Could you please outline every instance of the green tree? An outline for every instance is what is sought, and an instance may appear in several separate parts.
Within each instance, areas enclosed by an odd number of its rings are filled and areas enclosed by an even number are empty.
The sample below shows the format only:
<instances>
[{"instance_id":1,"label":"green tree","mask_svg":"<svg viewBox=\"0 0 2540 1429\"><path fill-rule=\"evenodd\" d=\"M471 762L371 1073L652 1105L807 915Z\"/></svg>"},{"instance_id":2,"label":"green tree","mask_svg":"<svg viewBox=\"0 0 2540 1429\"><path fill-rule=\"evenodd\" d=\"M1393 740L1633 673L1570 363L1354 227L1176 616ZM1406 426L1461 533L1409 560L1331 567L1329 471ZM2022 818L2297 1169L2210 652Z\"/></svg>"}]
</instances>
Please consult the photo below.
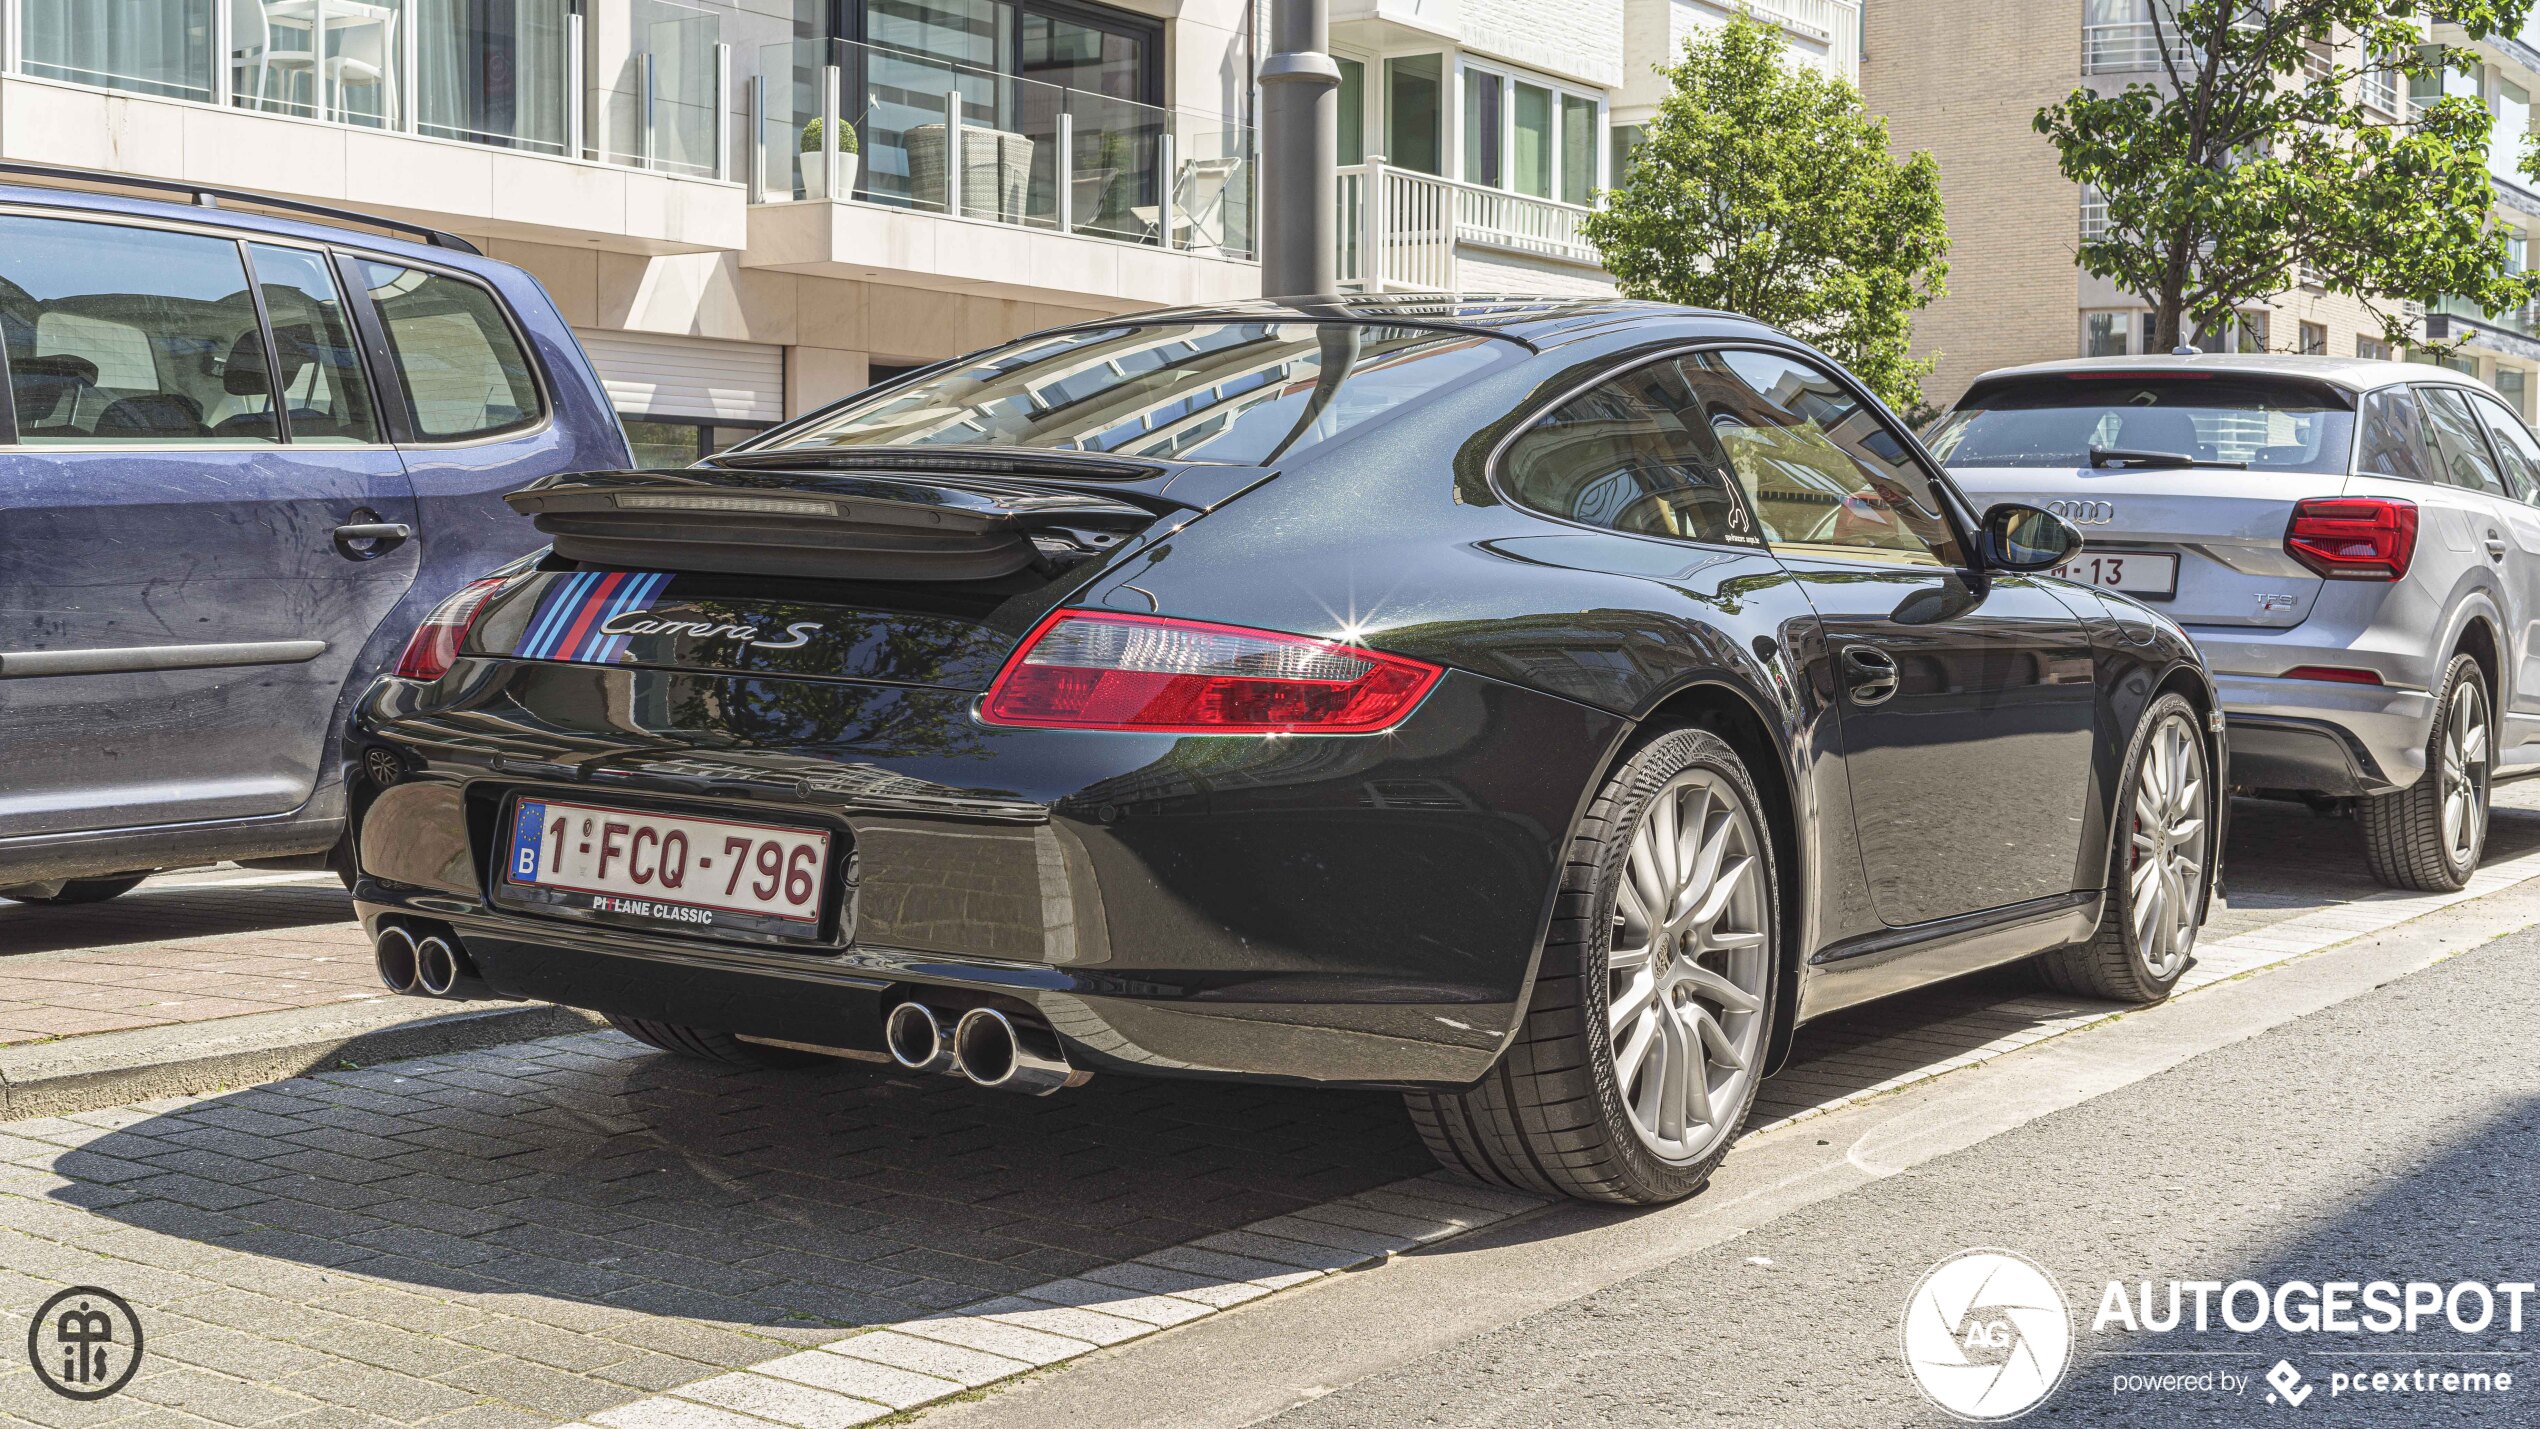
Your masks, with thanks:
<instances>
[{"instance_id":1,"label":"green tree","mask_svg":"<svg viewBox=\"0 0 2540 1429\"><path fill-rule=\"evenodd\" d=\"M2165 84L2136 83L2111 96L2083 89L2036 115L2035 127L2058 147L2062 173L2094 189L2106 200L2105 232L2079 244L2079 265L2149 302L2156 316L2153 347L2165 351L2181 343L2188 322L2217 329L2246 307L2294 287L2297 267L2368 306L2393 344L2410 340L2402 300L2427 304L2451 294L2500 310L2531 300L2540 278L2513 273L2504 237L2490 220L2495 198L2485 159L2493 119L2479 99L2455 95L2396 116L2365 100L2367 90L2405 111L2409 78L2430 77L2470 56L2426 43L2426 21L2453 23L2475 38L2519 29L2532 0L2147 0L2148 19Z\"/></svg>"},{"instance_id":2,"label":"green tree","mask_svg":"<svg viewBox=\"0 0 2540 1429\"><path fill-rule=\"evenodd\" d=\"M1809 67L1785 63L1783 36L1777 27L1742 14L1715 32L1689 40L1680 61L1664 71L1671 87L1621 183L1582 226L1625 295L1730 310L1782 328L1823 348L1899 411L1921 407L1921 382L1933 366L1908 355L1912 316L1945 292L1948 240L1935 163L1928 153L1893 157L1884 120L1868 115L1854 86Z\"/></svg>"}]
</instances>

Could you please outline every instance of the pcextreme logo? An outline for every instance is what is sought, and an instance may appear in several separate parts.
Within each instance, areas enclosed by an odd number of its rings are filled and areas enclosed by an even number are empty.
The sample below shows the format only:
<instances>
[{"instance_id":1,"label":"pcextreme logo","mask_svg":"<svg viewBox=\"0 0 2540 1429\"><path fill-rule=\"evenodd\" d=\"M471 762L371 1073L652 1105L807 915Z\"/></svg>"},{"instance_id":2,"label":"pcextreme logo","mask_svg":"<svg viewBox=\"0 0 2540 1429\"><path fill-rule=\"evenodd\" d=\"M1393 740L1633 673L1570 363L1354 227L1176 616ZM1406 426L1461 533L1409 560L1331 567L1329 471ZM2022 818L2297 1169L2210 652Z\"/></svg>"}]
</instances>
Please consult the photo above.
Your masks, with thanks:
<instances>
[{"instance_id":1,"label":"pcextreme logo","mask_svg":"<svg viewBox=\"0 0 2540 1429\"><path fill-rule=\"evenodd\" d=\"M2059 1384L2071 1360L2073 1334L2068 1305L2053 1277L2034 1261L2009 1251L1979 1248L1951 1257L1927 1272L1908 1300L1903 1327L1903 1355L1919 1388L1935 1405L1955 1417L1976 1423L2013 1420L2039 1405Z\"/></svg>"}]
</instances>

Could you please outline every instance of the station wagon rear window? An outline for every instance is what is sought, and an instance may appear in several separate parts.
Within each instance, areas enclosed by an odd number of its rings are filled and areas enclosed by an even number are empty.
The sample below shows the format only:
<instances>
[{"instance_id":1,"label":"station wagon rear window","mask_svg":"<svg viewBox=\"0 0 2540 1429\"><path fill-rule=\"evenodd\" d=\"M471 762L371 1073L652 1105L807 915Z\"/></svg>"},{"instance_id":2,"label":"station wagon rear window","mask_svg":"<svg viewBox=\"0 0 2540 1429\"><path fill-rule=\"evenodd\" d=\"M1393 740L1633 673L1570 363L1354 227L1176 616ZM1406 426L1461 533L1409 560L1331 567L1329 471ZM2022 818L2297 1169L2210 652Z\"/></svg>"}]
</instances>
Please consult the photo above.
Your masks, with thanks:
<instances>
[{"instance_id":1,"label":"station wagon rear window","mask_svg":"<svg viewBox=\"0 0 2540 1429\"><path fill-rule=\"evenodd\" d=\"M1446 388L1525 354L1523 348L1488 336L1423 328L1344 324L1205 321L1070 331L1025 341L781 431L757 452L907 445L1001 446L1080 451L1123 457L1256 464L1296 455L1415 397Z\"/></svg>"},{"instance_id":2,"label":"station wagon rear window","mask_svg":"<svg viewBox=\"0 0 2540 1429\"><path fill-rule=\"evenodd\" d=\"M2105 465L2110 453L2170 455L2208 462L2245 463L2249 468L2337 474L2348 470L2354 427L2352 404L2336 390L2316 384L2188 374L2046 374L1976 389L1934 431L1928 445L1950 467L2090 468L2096 451Z\"/></svg>"}]
</instances>

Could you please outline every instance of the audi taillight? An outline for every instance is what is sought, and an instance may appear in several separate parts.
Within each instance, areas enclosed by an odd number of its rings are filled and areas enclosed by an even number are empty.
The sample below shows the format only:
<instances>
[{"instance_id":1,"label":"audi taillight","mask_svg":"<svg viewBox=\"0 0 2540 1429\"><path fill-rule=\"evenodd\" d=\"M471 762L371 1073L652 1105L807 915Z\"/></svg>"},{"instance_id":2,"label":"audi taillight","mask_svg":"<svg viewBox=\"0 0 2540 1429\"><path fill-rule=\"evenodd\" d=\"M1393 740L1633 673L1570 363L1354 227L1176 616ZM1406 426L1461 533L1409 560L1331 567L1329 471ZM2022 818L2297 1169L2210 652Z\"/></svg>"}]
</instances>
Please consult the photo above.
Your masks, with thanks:
<instances>
[{"instance_id":1,"label":"audi taillight","mask_svg":"<svg viewBox=\"0 0 2540 1429\"><path fill-rule=\"evenodd\" d=\"M1393 727L1411 712L1443 673L1438 666L1327 640L1189 620L1089 611L1061 611L1040 624L1000 671L980 706L983 721L1001 725L1162 733L1373 733Z\"/></svg>"},{"instance_id":2,"label":"audi taillight","mask_svg":"<svg viewBox=\"0 0 2540 1429\"><path fill-rule=\"evenodd\" d=\"M2297 502L2284 539L2284 548L2295 560L2326 579L2395 581L2405 577L2412 559L2418 528L2418 510L2412 502L2385 498L2312 498Z\"/></svg>"},{"instance_id":3,"label":"audi taillight","mask_svg":"<svg viewBox=\"0 0 2540 1429\"><path fill-rule=\"evenodd\" d=\"M394 667L396 676L420 680L436 680L451 667L468 630L489 599L509 582L502 578L487 578L470 583L432 608L410 638Z\"/></svg>"}]
</instances>

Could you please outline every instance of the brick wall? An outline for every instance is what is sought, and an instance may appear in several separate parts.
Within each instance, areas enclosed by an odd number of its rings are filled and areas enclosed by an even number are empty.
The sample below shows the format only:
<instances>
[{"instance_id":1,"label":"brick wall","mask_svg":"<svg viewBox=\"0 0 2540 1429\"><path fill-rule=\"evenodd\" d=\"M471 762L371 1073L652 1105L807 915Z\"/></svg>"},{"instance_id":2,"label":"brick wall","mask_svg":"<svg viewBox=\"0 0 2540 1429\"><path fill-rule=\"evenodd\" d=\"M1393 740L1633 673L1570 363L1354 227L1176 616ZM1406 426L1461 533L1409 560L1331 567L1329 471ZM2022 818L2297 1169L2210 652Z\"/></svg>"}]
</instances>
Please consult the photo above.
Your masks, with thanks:
<instances>
[{"instance_id":1,"label":"brick wall","mask_svg":"<svg viewBox=\"0 0 2540 1429\"><path fill-rule=\"evenodd\" d=\"M1997 366L2075 356L2079 345L2078 291L2073 256L2079 232L2079 188L2059 176L2052 146L2030 126L2035 112L2079 86L2083 0L1894 0L1870 4L1862 83L1870 109L1887 117L1898 151L1931 150L1939 161L1953 244L1950 295L1923 313L1915 332L1915 353L1941 359L1926 393L1945 407L1973 378Z\"/></svg>"}]
</instances>

